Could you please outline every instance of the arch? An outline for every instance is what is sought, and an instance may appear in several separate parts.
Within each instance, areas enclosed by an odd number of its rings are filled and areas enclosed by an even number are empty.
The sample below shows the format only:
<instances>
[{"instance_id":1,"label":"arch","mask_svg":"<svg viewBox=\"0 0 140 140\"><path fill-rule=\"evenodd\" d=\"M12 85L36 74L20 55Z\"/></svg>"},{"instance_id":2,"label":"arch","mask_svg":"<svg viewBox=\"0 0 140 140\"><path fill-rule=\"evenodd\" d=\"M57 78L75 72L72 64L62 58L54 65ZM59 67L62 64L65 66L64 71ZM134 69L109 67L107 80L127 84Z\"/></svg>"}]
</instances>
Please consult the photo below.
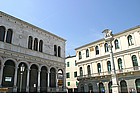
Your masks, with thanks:
<instances>
[{"instance_id":1,"label":"arch","mask_svg":"<svg viewBox=\"0 0 140 140\"><path fill-rule=\"evenodd\" d=\"M111 72L111 62L109 61L107 61L107 66L108 72Z\"/></svg>"},{"instance_id":2,"label":"arch","mask_svg":"<svg viewBox=\"0 0 140 140\"><path fill-rule=\"evenodd\" d=\"M58 57L61 57L61 48L62 47L58 46Z\"/></svg>"},{"instance_id":3,"label":"arch","mask_svg":"<svg viewBox=\"0 0 140 140\"><path fill-rule=\"evenodd\" d=\"M84 93L84 85L82 83L80 86L80 92L83 93Z\"/></svg>"},{"instance_id":4,"label":"arch","mask_svg":"<svg viewBox=\"0 0 140 140\"><path fill-rule=\"evenodd\" d=\"M137 93L140 93L140 78L138 79L136 79L135 82Z\"/></svg>"},{"instance_id":5,"label":"arch","mask_svg":"<svg viewBox=\"0 0 140 140\"><path fill-rule=\"evenodd\" d=\"M38 82L38 66L34 64L32 64L30 68L30 74L29 78L30 76L29 80L30 78L29 83L29 91L32 92L37 92Z\"/></svg>"},{"instance_id":6,"label":"arch","mask_svg":"<svg viewBox=\"0 0 140 140\"><path fill-rule=\"evenodd\" d=\"M99 93L105 93L105 88L103 83L101 81L99 84Z\"/></svg>"},{"instance_id":7,"label":"arch","mask_svg":"<svg viewBox=\"0 0 140 140\"><path fill-rule=\"evenodd\" d=\"M121 93L128 93L127 84L125 80L122 80L120 83Z\"/></svg>"},{"instance_id":8,"label":"arch","mask_svg":"<svg viewBox=\"0 0 140 140\"><path fill-rule=\"evenodd\" d=\"M32 35L31 37L30 35L28 38L28 49L32 49L33 39Z\"/></svg>"},{"instance_id":9,"label":"arch","mask_svg":"<svg viewBox=\"0 0 140 140\"><path fill-rule=\"evenodd\" d=\"M119 49L119 43L118 39L115 39L114 43L115 47L115 49Z\"/></svg>"},{"instance_id":10,"label":"arch","mask_svg":"<svg viewBox=\"0 0 140 140\"><path fill-rule=\"evenodd\" d=\"M22 62L20 62L18 66L17 77L17 92L26 92L27 80L27 74L28 70L27 72L28 68L28 67L26 63ZM21 71L21 66L25 67L24 68L23 71Z\"/></svg>"},{"instance_id":11,"label":"arch","mask_svg":"<svg viewBox=\"0 0 140 140\"><path fill-rule=\"evenodd\" d=\"M86 57L89 57L89 49L86 49Z\"/></svg>"},{"instance_id":12,"label":"arch","mask_svg":"<svg viewBox=\"0 0 140 140\"><path fill-rule=\"evenodd\" d=\"M123 68L122 63L122 59L120 57L118 60L118 66L119 70L122 70Z\"/></svg>"},{"instance_id":13,"label":"arch","mask_svg":"<svg viewBox=\"0 0 140 140\"><path fill-rule=\"evenodd\" d=\"M112 82L111 80L108 84L109 93L112 93Z\"/></svg>"},{"instance_id":14,"label":"arch","mask_svg":"<svg viewBox=\"0 0 140 140\"><path fill-rule=\"evenodd\" d=\"M40 40L39 43L39 51L42 52L43 52L43 40Z\"/></svg>"},{"instance_id":15,"label":"arch","mask_svg":"<svg viewBox=\"0 0 140 140\"><path fill-rule=\"evenodd\" d=\"M36 37L34 40L34 50L37 51L38 51L38 39Z\"/></svg>"},{"instance_id":16,"label":"arch","mask_svg":"<svg viewBox=\"0 0 140 140\"><path fill-rule=\"evenodd\" d=\"M80 50L79 53L79 60L82 59L82 55Z\"/></svg>"},{"instance_id":17,"label":"arch","mask_svg":"<svg viewBox=\"0 0 140 140\"><path fill-rule=\"evenodd\" d=\"M15 70L15 62L11 60L6 60L8 61L5 61L4 65L5 65L3 70L2 85L4 87L13 87L14 86L14 82Z\"/></svg>"},{"instance_id":18,"label":"arch","mask_svg":"<svg viewBox=\"0 0 140 140\"><path fill-rule=\"evenodd\" d=\"M55 86L56 88L56 72L55 68L52 67L50 70L50 87L54 88Z\"/></svg>"},{"instance_id":19,"label":"arch","mask_svg":"<svg viewBox=\"0 0 140 140\"><path fill-rule=\"evenodd\" d=\"M0 41L3 41L4 43L5 33L6 30L4 26L0 26Z\"/></svg>"},{"instance_id":20,"label":"arch","mask_svg":"<svg viewBox=\"0 0 140 140\"><path fill-rule=\"evenodd\" d=\"M127 40L128 40L128 44L129 46L134 45L132 35L128 35Z\"/></svg>"},{"instance_id":21,"label":"arch","mask_svg":"<svg viewBox=\"0 0 140 140\"><path fill-rule=\"evenodd\" d=\"M99 62L97 65L97 69L98 73L101 73L101 64Z\"/></svg>"},{"instance_id":22,"label":"arch","mask_svg":"<svg viewBox=\"0 0 140 140\"><path fill-rule=\"evenodd\" d=\"M136 55L133 55L132 58L132 63L135 70L139 69L138 68L138 63Z\"/></svg>"},{"instance_id":23,"label":"arch","mask_svg":"<svg viewBox=\"0 0 140 140\"><path fill-rule=\"evenodd\" d=\"M48 82L48 70L46 66L42 66L41 68L40 79L40 92L47 92Z\"/></svg>"},{"instance_id":24,"label":"arch","mask_svg":"<svg viewBox=\"0 0 140 140\"><path fill-rule=\"evenodd\" d=\"M80 70L80 76L83 76L83 70L81 66L79 70Z\"/></svg>"},{"instance_id":25,"label":"arch","mask_svg":"<svg viewBox=\"0 0 140 140\"><path fill-rule=\"evenodd\" d=\"M108 52L109 51L108 46L108 44L106 42L104 45L105 52Z\"/></svg>"},{"instance_id":26,"label":"arch","mask_svg":"<svg viewBox=\"0 0 140 140\"><path fill-rule=\"evenodd\" d=\"M87 67L87 71L88 75L91 75L91 69L89 64Z\"/></svg>"},{"instance_id":27,"label":"arch","mask_svg":"<svg viewBox=\"0 0 140 140\"><path fill-rule=\"evenodd\" d=\"M12 29L8 29L6 37L6 42L11 44L12 39L13 31Z\"/></svg>"},{"instance_id":28,"label":"arch","mask_svg":"<svg viewBox=\"0 0 140 140\"><path fill-rule=\"evenodd\" d=\"M57 45L54 45L54 56L57 56Z\"/></svg>"},{"instance_id":29,"label":"arch","mask_svg":"<svg viewBox=\"0 0 140 140\"><path fill-rule=\"evenodd\" d=\"M97 45L95 48L96 55L100 54L99 53L99 47Z\"/></svg>"},{"instance_id":30,"label":"arch","mask_svg":"<svg viewBox=\"0 0 140 140\"><path fill-rule=\"evenodd\" d=\"M93 93L93 86L90 82L88 85L88 91L89 93Z\"/></svg>"}]
</instances>

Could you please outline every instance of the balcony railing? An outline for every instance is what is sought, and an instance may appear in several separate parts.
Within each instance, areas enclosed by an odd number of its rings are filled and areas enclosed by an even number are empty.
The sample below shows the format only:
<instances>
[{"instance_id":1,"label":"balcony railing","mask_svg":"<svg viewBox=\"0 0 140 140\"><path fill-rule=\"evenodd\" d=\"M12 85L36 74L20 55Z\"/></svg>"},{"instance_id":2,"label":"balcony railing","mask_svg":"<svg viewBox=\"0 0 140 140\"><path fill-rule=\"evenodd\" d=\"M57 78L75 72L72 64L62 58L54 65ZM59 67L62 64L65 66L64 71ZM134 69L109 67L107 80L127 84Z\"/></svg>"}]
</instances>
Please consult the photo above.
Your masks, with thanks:
<instances>
[{"instance_id":1,"label":"balcony railing","mask_svg":"<svg viewBox=\"0 0 140 140\"><path fill-rule=\"evenodd\" d=\"M77 77L78 80L81 79L89 78L94 77L100 77L104 76L111 75L111 71L104 71L106 72L94 73L93 73L89 75L89 74L78 76ZM116 74L118 75L121 74L125 73L123 74L130 72L132 73L140 70L140 66L134 66L136 67L132 67L124 69L116 70Z\"/></svg>"}]
</instances>

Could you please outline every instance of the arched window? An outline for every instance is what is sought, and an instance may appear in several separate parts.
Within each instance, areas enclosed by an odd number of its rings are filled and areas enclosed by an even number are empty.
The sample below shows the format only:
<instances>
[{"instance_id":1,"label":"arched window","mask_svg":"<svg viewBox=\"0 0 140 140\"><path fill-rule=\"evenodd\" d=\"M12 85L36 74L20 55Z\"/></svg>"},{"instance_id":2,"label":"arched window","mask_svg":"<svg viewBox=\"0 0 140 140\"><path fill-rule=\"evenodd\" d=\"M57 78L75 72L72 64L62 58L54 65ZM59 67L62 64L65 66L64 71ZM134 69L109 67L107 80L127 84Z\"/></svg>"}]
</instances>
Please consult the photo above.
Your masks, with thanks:
<instances>
[{"instance_id":1,"label":"arched window","mask_svg":"<svg viewBox=\"0 0 140 140\"><path fill-rule=\"evenodd\" d=\"M50 71L50 87L56 87L56 72L55 68L51 68Z\"/></svg>"},{"instance_id":2,"label":"arched window","mask_svg":"<svg viewBox=\"0 0 140 140\"><path fill-rule=\"evenodd\" d=\"M89 57L89 50L87 48L86 53L86 57Z\"/></svg>"},{"instance_id":3,"label":"arched window","mask_svg":"<svg viewBox=\"0 0 140 140\"><path fill-rule=\"evenodd\" d=\"M105 88L103 83L101 81L99 84L99 93L105 93Z\"/></svg>"},{"instance_id":4,"label":"arched window","mask_svg":"<svg viewBox=\"0 0 140 140\"><path fill-rule=\"evenodd\" d=\"M118 66L119 70L122 70L123 68L122 63L122 59L120 57L118 60Z\"/></svg>"},{"instance_id":5,"label":"arched window","mask_svg":"<svg viewBox=\"0 0 140 140\"><path fill-rule=\"evenodd\" d=\"M130 35L127 37L128 43L129 46L134 45L132 36Z\"/></svg>"},{"instance_id":6,"label":"arched window","mask_svg":"<svg viewBox=\"0 0 140 140\"><path fill-rule=\"evenodd\" d=\"M93 93L93 87L91 83L89 84L88 85L88 91L89 93Z\"/></svg>"},{"instance_id":7,"label":"arched window","mask_svg":"<svg viewBox=\"0 0 140 140\"><path fill-rule=\"evenodd\" d=\"M140 79L136 79L135 81L137 93L140 93Z\"/></svg>"},{"instance_id":8,"label":"arched window","mask_svg":"<svg viewBox=\"0 0 140 140\"><path fill-rule=\"evenodd\" d=\"M13 31L10 29L9 28L7 32L6 41L7 43L11 43L12 39L12 37Z\"/></svg>"},{"instance_id":9,"label":"arched window","mask_svg":"<svg viewBox=\"0 0 140 140\"><path fill-rule=\"evenodd\" d=\"M54 45L54 56L57 56L57 47L58 46Z\"/></svg>"},{"instance_id":10,"label":"arched window","mask_svg":"<svg viewBox=\"0 0 140 140\"><path fill-rule=\"evenodd\" d=\"M96 55L100 54L99 53L99 47L97 46L95 47Z\"/></svg>"},{"instance_id":11,"label":"arched window","mask_svg":"<svg viewBox=\"0 0 140 140\"><path fill-rule=\"evenodd\" d=\"M62 47L58 46L58 57L61 57L61 48Z\"/></svg>"},{"instance_id":12,"label":"arched window","mask_svg":"<svg viewBox=\"0 0 140 140\"><path fill-rule=\"evenodd\" d=\"M42 52L43 52L43 42L44 41L40 40L39 45L39 51Z\"/></svg>"},{"instance_id":13,"label":"arched window","mask_svg":"<svg viewBox=\"0 0 140 140\"><path fill-rule=\"evenodd\" d=\"M83 93L84 93L84 85L81 85L80 88L80 92Z\"/></svg>"},{"instance_id":14,"label":"arched window","mask_svg":"<svg viewBox=\"0 0 140 140\"><path fill-rule=\"evenodd\" d=\"M109 93L112 93L112 82L111 80L108 84Z\"/></svg>"},{"instance_id":15,"label":"arched window","mask_svg":"<svg viewBox=\"0 0 140 140\"><path fill-rule=\"evenodd\" d=\"M4 26L0 26L0 41L3 41L4 43L5 33L5 27Z\"/></svg>"},{"instance_id":16,"label":"arched window","mask_svg":"<svg viewBox=\"0 0 140 140\"><path fill-rule=\"evenodd\" d=\"M132 57L132 61L134 69L138 69L138 63L136 55L133 55Z\"/></svg>"},{"instance_id":17,"label":"arched window","mask_svg":"<svg viewBox=\"0 0 140 140\"><path fill-rule=\"evenodd\" d=\"M111 72L111 62L109 61L107 61L107 66L108 72Z\"/></svg>"},{"instance_id":18,"label":"arched window","mask_svg":"<svg viewBox=\"0 0 140 140\"><path fill-rule=\"evenodd\" d=\"M82 55L80 50L79 55L79 59L82 59Z\"/></svg>"},{"instance_id":19,"label":"arched window","mask_svg":"<svg viewBox=\"0 0 140 140\"><path fill-rule=\"evenodd\" d=\"M105 52L108 52L109 51L108 46L108 44L106 43L104 44Z\"/></svg>"},{"instance_id":20,"label":"arched window","mask_svg":"<svg viewBox=\"0 0 140 140\"><path fill-rule=\"evenodd\" d=\"M36 37L34 40L34 50L37 51L38 49L38 39Z\"/></svg>"},{"instance_id":21,"label":"arched window","mask_svg":"<svg viewBox=\"0 0 140 140\"><path fill-rule=\"evenodd\" d=\"M119 49L119 41L117 39L114 41L115 47L115 49Z\"/></svg>"},{"instance_id":22,"label":"arched window","mask_svg":"<svg viewBox=\"0 0 140 140\"><path fill-rule=\"evenodd\" d=\"M97 67L98 73L101 73L101 64L99 63L98 62Z\"/></svg>"},{"instance_id":23,"label":"arched window","mask_svg":"<svg viewBox=\"0 0 140 140\"><path fill-rule=\"evenodd\" d=\"M122 93L128 93L127 84L125 80L123 80L120 82L121 92Z\"/></svg>"},{"instance_id":24,"label":"arched window","mask_svg":"<svg viewBox=\"0 0 140 140\"><path fill-rule=\"evenodd\" d=\"M83 71L81 66L80 69L80 76L83 76Z\"/></svg>"},{"instance_id":25,"label":"arched window","mask_svg":"<svg viewBox=\"0 0 140 140\"><path fill-rule=\"evenodd\" d=\"M32 49L32 46L33 40L32 36L29 36L28 41L28 49Z\"/></svg>"},{"instance_id":26,"label":"arched window","mask_svg":"<svg viewBox=\"0 0 140 140\"><path fill-rule=\"evenodd\" d=\"M87 66L87 71L88 75L91 75L91 72L90 65Z\"/></svg>"}]
</instances>

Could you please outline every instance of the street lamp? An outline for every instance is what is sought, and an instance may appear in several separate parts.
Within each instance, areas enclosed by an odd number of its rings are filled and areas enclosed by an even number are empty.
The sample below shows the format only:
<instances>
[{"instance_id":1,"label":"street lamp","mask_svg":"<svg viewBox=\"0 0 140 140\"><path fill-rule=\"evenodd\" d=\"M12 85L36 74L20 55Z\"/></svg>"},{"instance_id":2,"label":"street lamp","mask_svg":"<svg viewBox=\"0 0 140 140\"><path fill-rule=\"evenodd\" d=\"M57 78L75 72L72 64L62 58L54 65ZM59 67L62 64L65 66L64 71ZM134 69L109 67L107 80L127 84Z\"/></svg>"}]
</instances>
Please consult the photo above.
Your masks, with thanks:
<instances>
[{"instance_id":1,"label":"street lamp","mask_svg":"<svg viewBox=\"0 0 140 140\"><path fill-rule=\"evenodd\" d=\"M118 93L119 92L117 78L116 73L114 60L112 48L112 41L114 40L113 35L111 30L107 29L105 29L102 33L106 34L105 35L104 40L105 38L105 41L108 45L109 50L110 54L111 67L112 71L111 73L112 83L112 93Z\"/></svg>"},{"instance_id":2,"label":"street lamp","mask_svg":"<svg viewBox=\"0 0 140 140\"><path fill-rule=\"evenodd\" d=\"M20 81L20 93L22 90L22 85L23 75L25 68L24 64L22 64L20 68L20 72L21 76Z\"/></svg>"}]
</instances>

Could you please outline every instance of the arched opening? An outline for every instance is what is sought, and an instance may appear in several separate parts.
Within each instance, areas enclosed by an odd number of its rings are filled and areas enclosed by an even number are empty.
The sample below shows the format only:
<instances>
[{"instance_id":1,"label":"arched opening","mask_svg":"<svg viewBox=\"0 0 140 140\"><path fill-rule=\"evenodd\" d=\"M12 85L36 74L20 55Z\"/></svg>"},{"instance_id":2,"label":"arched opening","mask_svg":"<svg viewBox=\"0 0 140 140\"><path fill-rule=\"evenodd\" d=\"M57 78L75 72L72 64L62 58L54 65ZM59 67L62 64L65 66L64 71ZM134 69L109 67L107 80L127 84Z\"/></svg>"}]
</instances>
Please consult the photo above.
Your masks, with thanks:
<instances>
[{"instance_id":1,"label":"arched opening","mask_svg":"<svg viewBox=\"0 0 140 140\"><path fill-rule=\"evenodd\" d=\"M61 48L62 47L58 46L58 57L61 57Z\"/></svg>"},{"instance_id":2,"label":"arched opening","mask_svg":"<svg viewBox=\"0 0 140 140\"><path fill-rule=\"evenodd\" d=\"M90 65L87 66L87 71L89 77L91 74L91 72Z\"/></svg>"},{"instance_id":3,"label":"arched opening","mask_svg":"<svg viewBox=\"0 0 140 140\"><path fill-rule=\"evenodd\" d=\"M28 49L32 49L33 37L31 36L29 36L28 41Z\"/></svg>"},{"instance_id":4,"label":"arched opening","mask_svg":"<svg viewBox=\"0 0 140 140\"><path fill-rule=\"evenodd\" d=\"M56 72L55 68L51 68L50 71L50 86L51 88L55 88L56 86Z\"/></svg>"},{"instance_id":5,"label":"arched opening","mask_svg":"<svg viewBox=\"0 0 140 140\"><path fill-rule=\"evenodd\" d=\"M99 62L97 65L97 69L98 73L101 73L101 64Z\"/></svg>"},{"instance_id":6,"label":"arched opening","mask_svg":"<svg viewBox=\"0 0 140 140\"><path fill-rule=\"evenodd\" d=\"M5 34L5 30L6 30L4 26L0 26L0 41L3 41L4 43Z\"/></svg>"},{"instance_id":7,"label":"arched opening","mask_svg":"<svg viewBox=\"0 0 140 140\"><path fill-rule=\"evenodd\" d=\"M37 51L38 51L38 39L36 37L34 40L34 50Z\"/></svg>"},{"instance_id":8,"label":"arched opening","mask_svg":"<svg viewBox=\"0 0 140 140\"><path fill-rule=\"evenodd\" d=\"M108 84L109 93L112 93L112 82L111 80Z\"/></svg>"},{"instance_id":9,"label":"arched opening","mask_svg":"<svg viewBox=\"0 0 140 140\"><path fill-rule=\"evenodd\" d=\"M86 52L86 57L89 57L89 49L87 49Z\"/></svg>"},{"instance_id":10,"label":"arched opening","mask_svg":"<svg viewBox=\"0 0 140 140\"><path fill-rule=\"evenodd\" d=\"M40 92L47 92L48 76L48 72L46 67L44 65L41 69L40 78Z\"/></svg>"},{"instance_id":11,"label":"arched opening","mask_svg":"<svg viewBox=\"0 0 140 140\"><path fill-rule=\"evenodd\" d=\"M136 55L133 55L132 57L132 61L134 70L137 70L138 68L138 63Z\"/></svg>"},{"instance_id":12,"label":"arched opening","mask_svg":"<svg viewBox=\"0 0 140 140\"><path fill-rule=\"evenodd\" d=\"M127 84L125 80L123 80L120 82L121 92L122 93L128 93Z\"/></svg>"},{"instance_id":13,"label":"arched opening","mask_svg":"<svg viewBox=\"0 0 140 140\"><path fill-rule=\"evenodd\" d=\"M117 39L114 41L115 47L115 49L119 49L119 41Z\"/></svg>"},{"instance_id":14,"label":"arched opening","mask_svg":"<svg viewBox=\"0 0 140 140\"><path fill-rule=\"evenodd\" d=\"M111 62L109 61L107 61L107 65L108 73L111 73Z\"/></svg>"},{"instance_id":15,"label":"arched opening","mask_svg":"<svg viewBox=\"0 0 140 140\"><path fill-rule=\"evenodd\" d=\"M83 83L80 87L80 92L83 93L84 93L84 87Z\"/></svg>"},{"instance_id":16,"label":"arched opening","mask_svg":"<svg viewBox=\"0 0 140 140\"><path fill-rule=\"evenodd\" d=\"M91 83L89 84L88 85L88 91L89 93L93 93L93 87Z\"/></svg>"},{"instance_id":17,"label":"arched opening","mask_svg":"<svg viewBox=\"0 0 140 140\"><path fill-rule=\"evenodd\" d=\"M108 52L109 51L108 46L108 44L106 43L104 44L105 52Z\"/></svg>"},{"instance_id":18,"label":"arched opening","mask_svg":"<svg viewBox=\"0 0 140 140\"><path fill-rule=\"evenodd\" d=\"M30 77L29 88L30 86L29 91L32 92L37 92L38 82L38 67L34 64L33 64L30 69Z\"/></svg>"},{"instance_id":19,"label":"arched opening","mask_svg":"<svg viewBox=\"0 0 140 140\"><path fill-rule=\"evenodd\" d=\"M11 43L12 39L12 37L13 31L10 29L9 28L7 32L6 41L7 43Z\"/></svg>"},{"instance_id":20,"label":"arched opening","mask_svg":"<svg viewBox=\"0 0 140 140\"><path fill-rule=\"evenodd\" d=\"M140 93L140 79L136 79L135 82L137 93Z\"/></svg>"},{"instance_id":21,"label":"arched opening","mask_svg":"<svg viewBox=\"0 0 140 140\"><path fill-rule=\"evenodd\" d=\"M2 85L4 87L11 87L11 89L14 85L14 81L15 69L15 64L12 60L8 60L3 64L5 65L3 70L3 74Z\"/></svg>"},{"instance_id":22,"label":"arched opening","mask_svg":"<svg viewBox=\"0 0 140 140\"><path fill-rule=\"evenodd\" d=\"M99 93L105 93L105 88L103 83L101 81L99 84Z\"/></svg>"},{"instance_id":23,"label":"arched opening","mask_svg":"<svg viewBox=\"0 0 140 140\"><path fill-rule=\"evenodd\" d=\"M128 43L129 46L134 45L132 36L130 35L127 37Z\"/></svg>"},{"instance_id":24,"label":"arched opening","mask_svg":"<svg viewBox=\"0 0 140 140\"><path fill-rule=\"evenodd\" d=\"M97 45L95 48L96 55L100 54L99 53L99 47Z\"/></svg>"},{"instance_id":25,"label":"arched opening","mask_svg":"<svg viewBox=\"0 0 140 140\"><path fill-rule=\"evenodd\" d=\"M18 70L17 75L18 73L17 80L17 92L26 92L27 78L27 65L24 63L20 63L18 67Z\"/></svg>"},{"instance_id":26,"label":"arched opening","mask_svg":"<svg viewBox=\"0 0 140 140\"><path fill-rule=\"evenodd\" d=\"M80 76L83 76L83 70L81 66L80 69Z\"/></svg>"},{"instance_id":27,"label":"arched opening","mask_svg":"<svg viewBox=\"0 0 140 140\"><path fill-rule=\"evenodd\" d=\"M118 66L120 72L123 68L122 63L122 59L120 57L118 60Z\"/></svg>"},{"instance_id":28,"label":"arched opening","mask_svg":"<svg viewBox=\"0 0 140 140\"><path fill-rule=\"evenodd\" d=\"M39 51L42 52L43 52L43 42L44 41L40 40L39 45Z\"/></svg>"},{"instance_id":29,"label":"arched opening","mask_svg":"<svg viewBox=\"0 0 140 140\"><path fill-rule=\"evenodd\" d=\"M54 56L57 56L57 47L58 46L54 45Z\"/></svg>"}]
</instances>

